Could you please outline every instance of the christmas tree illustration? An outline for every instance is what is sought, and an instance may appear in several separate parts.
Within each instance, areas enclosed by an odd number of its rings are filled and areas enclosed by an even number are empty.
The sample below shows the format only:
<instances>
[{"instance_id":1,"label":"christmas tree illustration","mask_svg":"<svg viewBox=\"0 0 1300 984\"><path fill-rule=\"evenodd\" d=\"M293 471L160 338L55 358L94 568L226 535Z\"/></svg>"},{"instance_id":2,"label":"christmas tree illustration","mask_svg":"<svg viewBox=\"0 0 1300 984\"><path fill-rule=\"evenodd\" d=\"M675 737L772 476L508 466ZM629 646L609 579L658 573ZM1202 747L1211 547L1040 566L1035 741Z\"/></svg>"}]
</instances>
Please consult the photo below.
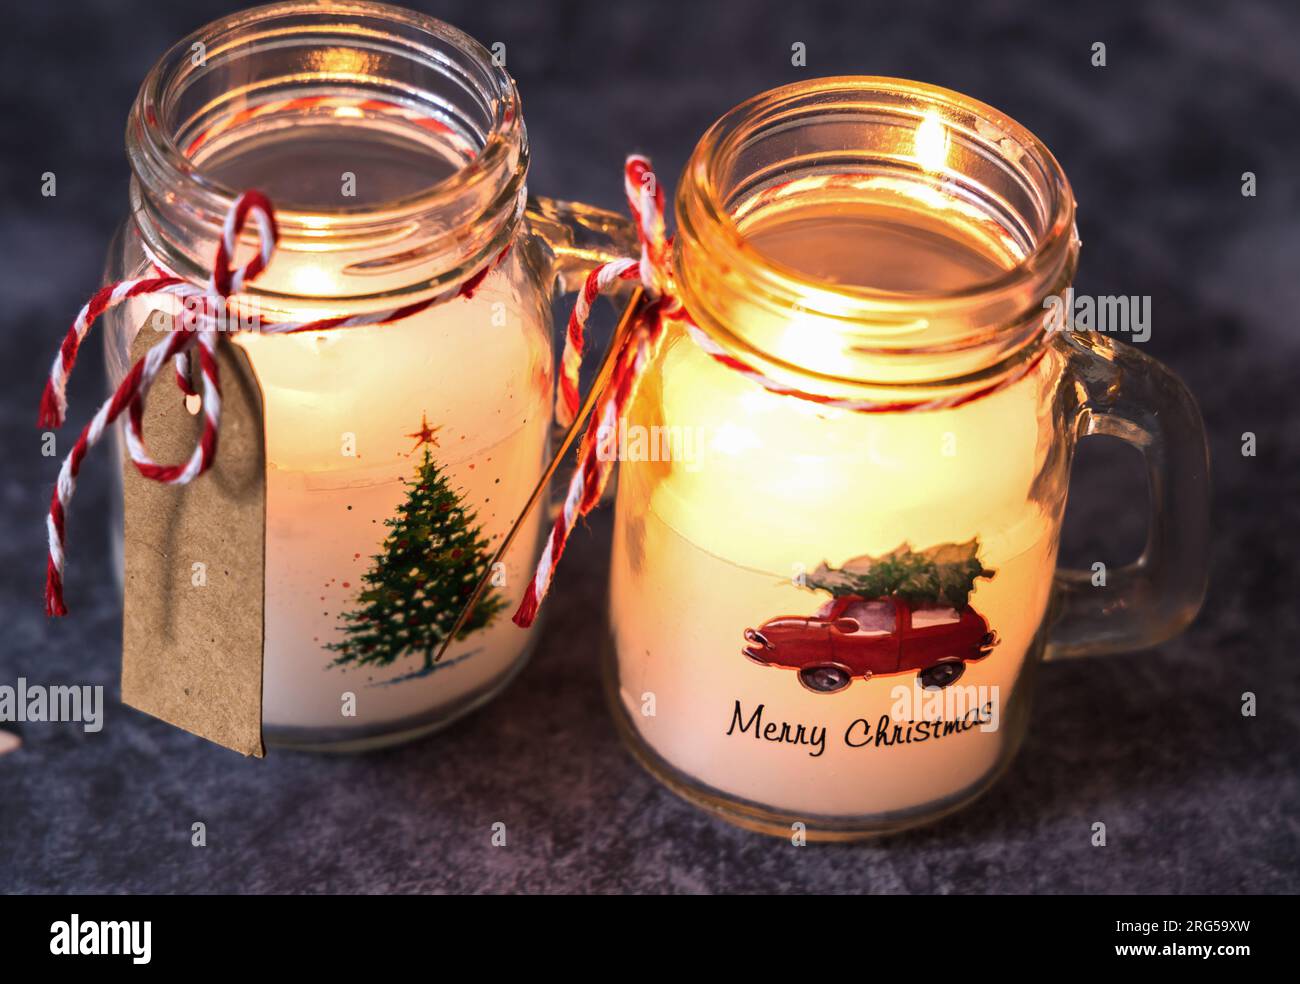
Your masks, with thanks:
<instances>
[{"instance_id":1,"label":"christmas tree illustration","mask_svg":"<svg viewBox=\"0 0 1300 984\"><path fill-rule=\"evenodd\" d=\"M985 568L979 558L980 545L977 538L960 544L946 543L917 552L905 543L881 557L861 556L846 562L842 568L833 568L824 562L806 576L806 586L814 590L824 590L836 597L851 595L867 598L897 596L912 604L946 604L958 609L966 608L976 578L993 578L996 572Z\"/></svg>"},{"instance_id":2,"label":"christmas tree illustration","mask_svg":"<svg viewBox=\"0 0 1300 984\"><path fill-rule=\"evenodd\" d=\"M408 482L408 496L395 515L384 523L390 530L369 571L365 574L356 609L342 615L345 638L327 646L338 655L333 665L388 665L407 653L423 653L425 670L432 667L436 653L490 561L489 544L476 521L476 514L467 509L432 456L431 449L439 444L424 415L420 430L408 436L418 439L411 454L423 447L423 456L416 476ZM486 591L457 637L462 638L488 625L505 604L496 590Z\"/></svg>"}]
</instances>

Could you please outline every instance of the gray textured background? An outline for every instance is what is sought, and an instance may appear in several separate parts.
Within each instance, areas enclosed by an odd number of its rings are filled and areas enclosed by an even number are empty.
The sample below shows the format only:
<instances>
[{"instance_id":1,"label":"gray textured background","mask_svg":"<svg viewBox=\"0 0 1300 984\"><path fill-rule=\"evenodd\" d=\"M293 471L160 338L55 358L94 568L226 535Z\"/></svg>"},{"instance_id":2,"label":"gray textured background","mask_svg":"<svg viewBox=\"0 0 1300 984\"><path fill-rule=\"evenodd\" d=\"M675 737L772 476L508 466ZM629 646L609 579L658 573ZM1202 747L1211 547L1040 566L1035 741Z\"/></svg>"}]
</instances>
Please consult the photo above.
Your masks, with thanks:
<instances>
[{"instance_id":1,"label":"gray textured background","mask_svg":"<svg viewBox=\"0 0 1300 984\"><path fill-rule=\"evenodd\" d=\"M1186 636L1153 652L1046 667L1025 749L1004 780L976 806L938 825L872 845L796 848L714 822L662 791L619 746L601 699L595 662L609 521L603 515L576 537L538 654L506 695L441 736L396 750L342 759L279 754L248 762L116 704L120 611L109 570L104 455L89 463L72 517L74 617L52 624L41 615L42 513L57 462L40 456L33 422L40 384L63 329L98 280L104 247L126 204L123 124L138 81L168 44L234 3L17 3L7 10L1 74L0 319L0 477L0 682L103 683L111 696L102 734L54 724L25 726L23 748L0 759L0 891L476 891L1279 892L1300 888L1297 819L1297 550L1300 402L1297 398L1300 212L1300 18L1293 3L1143 4L1067 13L1029 2L867 4L690 3L690 16L653 3L414 3L487 42L503 40L524 97L538 191L620 207L620 160L630 149L652 153L662 174L677 174L697 135L746 95L798 78L845 73L895 74L945 84L997 105L1038 133L1061 159L1081 202L1081 292L1152 294L1155 332L1147 350L1180 371L1202 403L1214 454L1216 560L1206 610ZM1090 445L1081 456L1071 498L1065 560L1122 562L1134 554L1144 531L1143 483L1133 454ZM98 393L96 344L74 384L73 421L83 420ZM488 847L489 824L509 823L509 849ZM1109 826L1109 847L1090 847L1089 825L1100 818ZM209 847L189 847L191 820L208 823ZM1241 171L1259 174L1259 197L1239 195ZM57 172L59 196L39 196L39 174ZM1258 693L1259 717L1241 718L1240 694ZM791 42L808 44L808 68L790 67ZM1109 67L1091 68L1089 47L1106 41ZM1259 457L1241 457L1240 435L1258 434Z\"/></svg>"}]
</instances>

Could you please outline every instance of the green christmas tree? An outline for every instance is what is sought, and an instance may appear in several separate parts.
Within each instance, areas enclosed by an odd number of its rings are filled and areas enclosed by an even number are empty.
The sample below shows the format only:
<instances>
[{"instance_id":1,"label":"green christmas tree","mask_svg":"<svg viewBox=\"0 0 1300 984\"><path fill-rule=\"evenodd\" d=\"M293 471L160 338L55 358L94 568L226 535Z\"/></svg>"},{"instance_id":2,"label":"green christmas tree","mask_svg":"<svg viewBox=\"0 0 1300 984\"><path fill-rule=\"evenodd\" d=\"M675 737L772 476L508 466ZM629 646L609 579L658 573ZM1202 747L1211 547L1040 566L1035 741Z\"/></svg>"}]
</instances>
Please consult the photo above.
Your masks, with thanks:
<instances>
[{"instance_id":1,"label":"green christmas tree","mask_svg":"<svg viewBox=\"0 0 1300 984\"><path fill-rule=\"evenodd\" d=\"M877 598L893 595L912 603L945 603L959 609L966 606L976 578L992 578L995 572L984 567L979 558L979 540L974 539L960 544L944 544L916 552L906 543L880 557L863 556L847 561L842 568L832 568L824 562L816 569L806 575L806 584L810 589L826 591L837 597L850 594L866 598Z\"/></svg>"},{"instance_id":2,"label":"green christmas tree","mask_svg":"<svg viewBox=\"0 0 1300 984\"><path fill-rule=\"evenodd\" d=\"M423 456L416 477L407 483L409 495L394 517L384 521L390 531L365 578L357 609L343 614L345 638L327 647L338 654L333 665L389 665L403 655L416 652L424 654L424 669L432 668L435 655L490 562L489 544L476 521L476 513L467 509L431 455L431 447L437 447L436 432L422 416L422 430L410 435L418 440L411 453L423 447ZM458 635L458 639L488 625L505 604L496 590L487 589Z\"/></svg>"}]
</instances>

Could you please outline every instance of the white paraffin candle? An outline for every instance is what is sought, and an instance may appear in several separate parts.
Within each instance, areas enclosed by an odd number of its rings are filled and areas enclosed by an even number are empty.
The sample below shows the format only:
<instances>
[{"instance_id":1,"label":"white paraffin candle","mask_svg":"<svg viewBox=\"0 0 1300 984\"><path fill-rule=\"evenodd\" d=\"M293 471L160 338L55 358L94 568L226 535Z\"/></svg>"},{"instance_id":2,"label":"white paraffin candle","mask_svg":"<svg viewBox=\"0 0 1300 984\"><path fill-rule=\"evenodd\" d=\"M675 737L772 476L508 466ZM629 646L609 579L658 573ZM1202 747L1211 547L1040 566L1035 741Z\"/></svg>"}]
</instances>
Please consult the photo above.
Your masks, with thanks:
<instances>
[{"instance_id":1,"label":"white paraffin candle","mask_svg":"<svg viewBox=\"0 0 1300 984\"><path fill-rule=\"evenodd\" d=\"M375 566L390 530L385 523L407 499L426 450L483 535L485 555L494 552L508 532L547 462L552 378L549 320L538 293L510 256L473 293L393 324L288 335L241 332L228 337L247 352L262 393L266 443L265 629L263 719L268 740L283 744L336 746L401 733L450 716L507 680L535 636L509 622L537 559L542 517L534 510L515 540L490 588L498 609L488 623L453 642L441 661L429 668L424 651L414 649L388 665L335 665L338 653L328 647L345 639L344 614L359 609L365 574ZM329 277L309 260L281 253L264 279L278 285L314 286L328 296ZM154 302L129 302L129 324L144 324ZM275 311L275 319L298 320L321 316L320 310ZM424 420L432 434L426 443L419 439Z\"/></svg>"},{"instance_id":2,"label":"white paraffin candle","mask_svg":"<svg viewBox=\"0 0 1300 984\"><path fill-rule=\"evenodd\" d=\"M550 363L546 327L514 297L507 271L496 271L470 299L458 299L392 325L290 336L240 335L263 389L267 439L267 537L264 719L268 728L327 728L348 724L340 712L341 693L357 693L357 718L368 726L403 720L464 699L503 677L530 639L508 621L509 611L519 600L538 541L539 517L532 516L505 560L504 584L494 590L509 605L486 626L453 643L441 662L425 671L423 653L412 653L388 666L351 669L333 666L326 645L341 639L341 614L357 606L358 593L388 531L383 520L395 515L423 458L418 433L424 416L433 432L430 453L495 550L509 530L545 463L549 424Z\"/></svg>"},{"instance_id":3,"label":"white paraffin candle","mask_svg":"<svg viewBox=\"0 0 1300 984\"><path fill-rule=\"evenodd\" d=\"M1012 714L1049 598L1063 494L1059 473L1043 457L1054 438L1050 416L1041 414L1044 372L1035 372L1002 391L949 411L862 414L777 395L712 360L682 333L675 333L637 394L627 426L688 428L701 451L687 460L622 462L610 591L618 693L630 725L656 758L698 787L795 816L839 818L886 817L959 798L996 769L1015 742ZM880 557L906 544L919 551L979 539L978 561L994 575L977 579L968 603L1000 640L985 658L967 662L959 684L942 691L921 690L917 670L855 678L833 693L808 689L789 665L764 665L747 658L745 632L780 616L813 617L832 597L808 584L821 563L839 569L856 557ZM829 219L790 222L753 242L791 266L843 280L866 271L893 290L954 288L1015 262L1013 257L987 258L905 215L837 210ZM788 361L796 362L810 343L796 314L790 321ZM957 729L915 724L935 717L984 725Z\"/></svg>"},{"instance_id":4,"label":"white paraffin candle","mask_svg":"<svg viewBox=\"0 0 1300 984\"><path fill-rule=\"evenodd\" d=\"M344 617L367 609L365 574L383 568L389 521L408 500L427 453L485 541L484 560L505 538L545 465L550 426L551 350L546 290L525 259L524 230L510 251L469 296L452 298L412 317L385 325L289 335L242 333L231 337L246 350L263 392L267 459L265 627L263 718L268 741L313 746L370 742L444 723L507 681L532 639L508 621L536 561L541 519L531 516L494 578L492 618L453 642L439 663L428 665L430 633L392 662L336 661L349 624ZM423 192L467 164L462 148L445 142L440 131L417 129L397 142L384 128L350 127L346 106L314 127L301 124L265 145L215 147L202 163L231 187L261 187L281 205L337 199L339 160L355 168L355 197L343 202L375 209L374 222L391 201ZM467 258L456 252L483 233L473 213L447 244L449 216L415 234L399 220L385 235L358 240L347 219L324 217L310 235L282 247L257 282L270 319L294 321L391 307L411 284ZM405 576L396 597L377 607L380 620L392 630L415 605L430 605L423 572L387 572ZM445 600L453 574L443 569L428 593Z\"/></svg>"}]
</instances>

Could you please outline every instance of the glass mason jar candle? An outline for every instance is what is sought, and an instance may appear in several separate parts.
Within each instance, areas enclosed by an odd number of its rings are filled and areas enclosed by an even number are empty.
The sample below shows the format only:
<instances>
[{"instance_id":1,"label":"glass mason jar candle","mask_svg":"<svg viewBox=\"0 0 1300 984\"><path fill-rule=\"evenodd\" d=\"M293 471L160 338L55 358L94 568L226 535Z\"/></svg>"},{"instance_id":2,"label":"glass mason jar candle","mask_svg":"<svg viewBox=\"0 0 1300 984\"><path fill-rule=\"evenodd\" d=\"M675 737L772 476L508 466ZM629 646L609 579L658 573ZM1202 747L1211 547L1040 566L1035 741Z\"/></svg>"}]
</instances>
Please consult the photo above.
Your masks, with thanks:
<instances>
[{"instance_id":1,"label":"glass mason jar candle","mask_svg":"<svg viewBox=\"0 0 1300 984\"><path fill-rule=\"evenodd\" d=\"M817 838L849 838L900 829L956 809L989 787L1020 746L1036 664L1044 657L1145 647L1177 633L1198 610L1206 576L1208 460L1202 424L1191 396L1169 370L1110 336L1043 327L1072 281L1078 252L1071 188L1047 148L1023 127L980 102L932 86L883 78L834 78L784 87L745 102L716 123L698 144L676 192L675 289L714 353L673 321L628 410L626 453L621 454L611 574L609 694L620 729L643 764L680 795L739 824L787 836L796 822ZM1056 571L1057 550L1075 442L1092 433L1112 434L1143 450L1153 497L1150 539L1142 558L1096 587L1093 572Z\"/></svg>"},{"instance_id":2,"label":"glass mason jar candle","mask_svg":"<svg viewBox=\"0 0 1300 984\"><path fill-rule=\"evenodd\" d=\"M431 731L493 696L521 666L532 637L508 622L537 557L541 517L534 512L504 560L505 570L442 660L434 663L430 648L459 610L446 599L474 581L508 531L547 464L551 424L552 358L550 299L554 283L569 289L593 264L632 248L630 224L610 213L525 196L528 150L518 95L511 77L470 37L429 17L376 3L276 3L212 23L174 46L145 79L127 126L132 175L130 213L111 249L108 276L139 277L154 266L205 284L224 216L238 191L257 187L275 203L280 236L272 262L240 298L267 321L300 321L386 310L448 291L489 267L473 292L390 324L286 335L245 332L228 336L246 352L263 395L266 458L266 548L263 731L270 745L343 750L386 744ZM145 296L110 311L104 338L113 383L126 372L131 339L162 302ZM416 606L439 606L436 626L381 647L379 660L348 631ZM430 523L453 544L435 576L393 569L406 555L405 532L427 536ZM451 527L430 516L444 500L457 506ZM357 694L350 716L341 709L347 692Z\"/></svg>"}]
</instances>

